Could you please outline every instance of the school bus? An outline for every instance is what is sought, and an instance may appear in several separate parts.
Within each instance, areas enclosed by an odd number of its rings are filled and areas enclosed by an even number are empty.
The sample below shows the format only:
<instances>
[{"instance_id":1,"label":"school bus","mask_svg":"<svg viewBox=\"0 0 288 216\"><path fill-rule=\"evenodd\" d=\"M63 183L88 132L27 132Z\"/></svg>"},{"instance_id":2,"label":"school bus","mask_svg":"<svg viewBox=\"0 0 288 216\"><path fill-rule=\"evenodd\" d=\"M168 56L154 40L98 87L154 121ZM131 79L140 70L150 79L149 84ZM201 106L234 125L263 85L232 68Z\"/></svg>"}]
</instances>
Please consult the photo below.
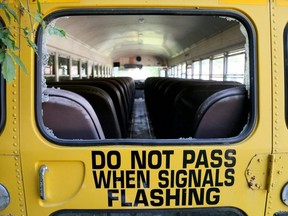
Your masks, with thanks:
<instances>
[{"instance_id":1,"label":"school bus","mask_svg":"<svg viewBox=\"0 0 288 216\"><path fill-rule=\"evenodd\" d=\"M288 105L287 89L288 57L288 0L161 0L121 0L42 0L41 4L42 14L47 25L59 27L67 33L65 38L48 35L43 26L36 26L37 32L29 38L39 46L37 56L21 35L20 30L30 22L27 14L21 14L19 26L8 20L4 12L0 13L1 26L11 26L20 36L16 38L16 44L20 49L16 54L27 67L28 76L18 67L14 80L9 84L1 76L0 89L0 216L44 215L59 216L76 216L177 215L288 215L288 149L287 143ZM37 2L32 0L21 3L29 7L32 12L37 10ZM16 10L21 8L18 1L10 1L10 6Z\"/></svg>"}]
</instances>

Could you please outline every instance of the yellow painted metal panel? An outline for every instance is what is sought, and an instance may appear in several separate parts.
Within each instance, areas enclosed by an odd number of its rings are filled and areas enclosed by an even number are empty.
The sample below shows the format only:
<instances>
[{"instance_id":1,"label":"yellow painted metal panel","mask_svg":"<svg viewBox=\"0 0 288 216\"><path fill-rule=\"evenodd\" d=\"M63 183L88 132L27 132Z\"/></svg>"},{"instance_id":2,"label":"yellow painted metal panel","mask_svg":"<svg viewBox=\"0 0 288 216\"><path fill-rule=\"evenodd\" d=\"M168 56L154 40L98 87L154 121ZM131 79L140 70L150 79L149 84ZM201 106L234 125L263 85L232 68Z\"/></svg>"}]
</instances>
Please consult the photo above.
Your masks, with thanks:
<instances>
[{"instance_id":1,"label":"yellow painted metal panel","mask_svg":"<svg viewBox=\"0 0 288 216\"><path fill-rule=\"evenodd\" d=\"M116 209L159 208L166 209L200 207L232 206L241 209L249 215L263 215L267 192L266 190L252 190L246 181L245 172L250 161L257 152L266 153L271 153L271 107L270 52L268 40L270 42L269 27L265 23L269 22L268 10L264 6L257 14L251 5L247 13L256 25L258 35L259 51L258 58L261 63L258 68L260 72L258 77L259 83L263 83L258 87L259 93L259 108L256 128L249 138L236 145L213 146L209 145L197 146L188 145L166 146L151 146L129 145L82 147L65 147L52 144L43 138L37 128L33 114L34 104L34 66L31 61L33 53L25 48L23 58L32 72L29 77L21 76L21 84L23 88L20 93L26 98L22 100L21 113L22 118L21 127L21 134L23 169L25 181L25 188L29 188L26 201L32 213L29 215L48 215L60 209ZM84 165L85 175L80 190L67 200L62 202L50 200L44 201L40 199L38 188L34 186L38 183L39 165L45 161L54 164L67 161L78 161ZM195 152L195 162L191 163L189 170L195 170L200 173L203 179L199 180L200 184L190 195L193 199L189 204L188 196L184 195L185 173L188 167L184 167L182 158L185 151ZM150 167L146 158L145 169L138 166L132 166L131 157L133 151L138 152L141 156L144 151L148 158L151 153ZM112 182L107 185L98 183L100 177L110 179L112 174L125 176L124 187L119 180L114 187ZM101 151L105 157L106 165L101 168L95 169L92 164L95 162L100 168L101 163L93 159L92 152ZM231 160L227 159L225 155L228 149L235 150L236 164L232 167L218 166L220 162L230 164ZM121 156L121 164L117 169L117 156L112 154L110 168L107 164L108 153L116 150ZM181 199L170 199L166 197L170 194L181 193ZM58 9L55 5L50 5L44 12L54 11ZM203 194L204 199L196 203L195 198L196 194ZM148 179L149 186L143 187L142 178ZM63 187L60 191L69 194L70 188ZM231 199L231 194L242 197L246 199ZM61 166L56 173L66 172L65 167ZM158 168L158 157L160 151L161 164ZM85 0L85 7L92 6L89 2ZM176 181L176 175L180 176L181 182ZM64 4L59 4L59 8L68 7ZM61 188L63 183L59 183L56 187ZM128 1L124 1L122 5L128 5ZM84 6L76 4L72 7L80 7ZM173 151L169 157L166 152ZM146 3L142 2L138 2L139 6ZM195 168L197 159L199 167ZM54 178L57 184L57 173ZM113 199L109 201L109 193ZM108 4L103 1L102 6ZM208 0L205 6L209 7ZM205 0L200 3L205 4ZM211 153L216 149L216 153ZM232 185L232 179L235 180ZM167 161L170 156L169 163ZM203 163L200 167L199 163Z\"/></svg>"},{"instance_id":2,"label":"yellow painted metal panel","mask_svg":"<svg viewBox=\"0 0 288 216\"><path fill-rule=\"evenodd\" d=\"M285 120L285 101L284 96L285 92L285 88L284 75L285 75L284 68L284 43L283 45L284 37L284 30L287 24L288 20L287 11L288 7L280 7L276 5L271 5L271 12L272 13L271 20L271 26L272 50L271 48L272 56L272 66L273 96L273 149L273 153L288 152L287 139L288 132Z\"/></svg>"},{"instance_id":3,"label":"yellow painted metal panel","mask_svg":"<svg viewBox=\"0 0 288 216\"><path fill-rule=\"evenodd\" d=\"M271 168L269 192L267 198L267 206L266 215L274 215L275 212L287 212L288 208L281 200L281 195L283 187L288 181L288 176L285 171L287 168L287 155L288 149L287 140L288 132L285 120L285 84L288 85L284 81L284 53L285 49L283 41L284 31L288 21L287 11L288 7L287 1L283 0L279 0L275 1L271 1L271 55L272 62L271 77L272 83L273 107L273 154L271 157Z\"/></svg>"},{"instance_id":4,"label":"yellow painted metal panel","mask_svg":"<svg viewBox=\"0 0 288 216\"><path fill-rule=\"evenodd\" d=\"M198 206L195 205L195 199L193 199L192 207L203 207L232 206L243 210L249 215L264 215L264 208L267 192L266 190L251 190L245 178L245 171L250 161L256 153L270 153L272 137L271 132L271 63L269 43L270 39L268 22L269 14L265 7L255 10L251 2L242 7L238 7L239 11L245 11L255 25L257 30L258 70L258 79L260 84L257 88L258 92L259 110L257 110L257 124L252 134L242 142L234 145L225 145L217 146L213 145L193 146L189 145L165 146L149 146L131 145L80 147L64 147L53 144L43 138L36 125L34 109L35 105L35 79L34 55L31 49L21 49L21 56L29 71L29 76L21 76L21 110L18 106L18 98L9 95L14 93L18 95L19 86L14 83L8 87L8 101L9 128L13 128L12 118L21 115L21 122L20 129L15 126L17 131L21 130L21 158L25 185L26 201L29 210L28 215L48 215L60 209L104 209L169 208L190 208L188 198L184 194L184 188L178 187L185 185L184 170L197 170L206 181L199 179L200 185L193 193L203 193L205 198ZM47 175L48 193L48 201L40 200L38 183L39 166L47 163L50 168ZM96 181L102 173L106 176L115 174L122 175L121 170L125 176L124 188L118 180L115 186L110 182L112 189L106 188L104 184ZM215 6L222 8L213 1L170 1L160 3L167 7L174 5L178 7L192 6L196 4L208 7ZM154 1L138 1L137 4L131 1L102 1L100 6L127 6L144 5L149 6L161 5ZM142 154L144 153L153 160L146 159L145 168L139 168L138 161L136 166L132 166L132 152ZM45 4L42 10L44 14L68 7L66 3L60 4ZM177 188L182 196L178 206L176 199L170 201L170 206L164 205L164 197L166 203L168 190L172 193L178 193ZM18 135L6 130L0 138L7 143L10 152L12 138L19 139ZM101 163L92 156L95 151L104 153L106 164L103 168L95 169L95 165L102 168ZM82 5L74 3L72 8L93 7L100 1L82 1ZM111 154L111 159L109 167L107 161L108 153L117 149L121 157L121 165L116 169L118 163L115 155ZM68 181L76 175L76 189L64 184L63 178ZM138 172L143 170L144 176L149 182L149 187L144 188L141 175L137 177ZM182 160L184 152L187 152L186 158L189 163L185 165ZM109 190L115 190L110 192L115 199L109 201ZM182 181L178 183L173 175L178 175ZM235 155L227 154L228 149L235 151ZM230 199L236 195L246 199ZM255 1L259 6L267 1ZM65 195L55 195L59 189ZM121 206L123 198L128 206ZM232 1L242 6L243 1ZM191 160L193 152L195 153L195 161ZM136 204L135 200L142 198L141 202ZM233 166L233 158L237 160ZM147 202L143 200L146 194ZM159 190L159 183L163 188ZM229 3L224 0L220 3ZM220 163L225 166L218 167ZM1 165L5 164L0 160ZM172 152L170 155L166 152Z\"/></svg>"},{"instance_id":5,"label":"yellow painted metal panel","mask_svg":"<svg viewBox=\"0 0 288 216\"><path fill-rule=\"evenodd\" d=\"M0 179L0 183L5 186L5 187L8 191L10 196L10 203L7 208L2 211L0 211L0 215L25 215L26 213L25 200L24 192L22 175L20 165L20 159L19 155L6 155L4 156L0 154L0 168L1 172Z\"/></svg>"},{"instance_id":6,"label":"yellow painted metal panel","mask_svg":"<svg viewBox=\"0 0 288 216\"><path fill-rule=\"evenodd\" d=\"M30 169L38 158L45 158L44 154L24 156L25 163L24 165L25 187L30 189L27 193L27 202L34 215L40 214L47 215L58 209L82 209L103 209L172 208L210 207L221 206L233 206L243 210L249 215L256 213L263 212L263 205L266 199L266 190L253 191L249 187L244 175L246 167L254 153L248 150L246 144L241 147L193 147L152 147L130 146L118 148L112 147L93 147L74 150L70 147L62 148L46 149L46 159L52 154L56 164L60 163L64 154L66 159L81 159L85 165L85 176L81 189L71 197L62 202L56 202L57 197L49 196L49 186L47 190L48 196L47 201L40 201L38 189L35 185L35 178L38 174L38 164L42 164L43 161L36 163L35 170ZM55 193L60 188L61 193L68 193L72 188L65 184L70 178L63 179L61 172L67 172L64 166L54 176ZM231 199L231 194L237 194L247 199ZM47 178L54 173L48 167ZM187 177L187 173L191 172L194 177ZM179 194L178 198L168 196ZM82 175L75 170L74 175ZM118 152L121 159L116 160ZM139 162L135 161L139 155ZM101 161L100 157L105 157ZM27 176L27 172L32 174ZM37 145L30 146L35 148ZM184 156L185 160L180 159ZM51 160L50 164L55 163ZM195 199L199 196L200 200Z\"/></svg>"},{"instance_id":7,"label":"yellow painted metal panel","mask_svg":"<svg viewBox=\"0 0 288 216\"><path fill-rule=\"evenodd\" d=\"M267 216L271 215L272 216L276 212L286 212L288 211L288 207L281 201L282 190L285 185L288 181L288 175L286 171L288 167L287 164L288 157L287 153L282 153L278 154L274 154L271 158L271 162L274 164L273 165L270 169L271 169L270 179L271 177L269 191L267 199L267 209L266 214Z\"/></svg>"},{"instance_id":8,"label":"yellow painted metal panel","mask_svg":"<svg viewBox=\"0 0 288 216\"><path fill-rule=\"evenodd\" d=\"M219 3L228 4L236 4L251 5L263 5L268 3L270 1L266 0L252 0L254 1L248 0L219 0Z\"/></svg>"},{"instance_id":9,"label":"yellow painted metal panel","mask_svg":"<svg viewBox=\"0 0 288 216\"><path fill-rule=\"evenodd\" d=\"M269 181L268 183L269 178L266 177L269 176L269 164L270 166L269 159L269 155L262 154L258 154L254 156L250 162L248 167L247 167L245 175L246 175L247 182L250 188L254 190L266 190L268 189Z\"/></svg>"},{"instance_id":10,"label":"yellow painted metal panel","mask_svg":"<svg viewBox=\"0 0 288 216\"><path fill-rule=\"evenodd\" d=\"M45 191L47 195L47 200L42 202L42 206L51 205L57 205L61 204L70 200L78 193L82 186L84 178L85 172L84 165L82 162L72 161L40 161L38 166L37 164L38 172L41 165L46 165L48 169L44 179L46 187Z\"/></svg>"},{"instance_id":11,"label":"yellow painted metal panel","mask_svg":"<svg viewBox=\"0 0 288 216\"><path fill-rule=\"evenodd\" d=\"M0 183L4 185L8 191L10 195L10 199L11 203L5 210L0 211L0 215L26 215L26 210L25 199L20 156L20 146L19 142L20 138L19 124L19 90L18 92L19 83L18 68L16 67L16 73L15 78L10 84L6 84L6 101L5 99L6 104L0 104L4 105L6 110L5 115L6 120L5 123L4 128L1 132L0 137ZM16 46L19 46L19 39L17 35L17 29L13 20L10 24L5 15L0 8L0 15L6 26L8 25L15 28L15 40ZM14 10L14 4L8 5ZM8 2L13 3L13 0Z\"/></svg>"},{"instance_id":12,"label":"yellow painted metal panel","mask_svg":"<svg viewBox=\"0 0 288 216\"><path fill-rule=\"evenodd\" d=\"M39 0L40 3L80 3L80 0ZM38 1L34 0L31 0L31 3L35 3Z\"/></svg>"},{"instance_id":13,"label":"yellow painted metal panel","mask_svg":"<svg viewBox=\"0 0 288 216\"><path fill-rule=\"evenodd\" d=\"M288 0L276 0L275 3L277 6L288 6Z\"/></svg>"},{"instance_id":14,"label":"yellow painted metal panel","mask_svg":"<svg viewBox=\"0 0 288 216\"><path fill-rule=\"evenodd\" d=\"M15 67L16 71L15 78L11 83L6 85L6 111L5 115L6 120L3 131L0 135L0 154L19 154L19 93L18 89L19 85L18 67ZM4 25L8 26L8 25L12 28L18 29L18 26L13 22L9 23L3 11L0 8L0 15L4 22ZM15 45L19 48L19 40L16 29L15 38ZM11 8L15 10L14 5L10 5ZM18 52L14 54L19 54Z\"/></svg>"}]
</instances>

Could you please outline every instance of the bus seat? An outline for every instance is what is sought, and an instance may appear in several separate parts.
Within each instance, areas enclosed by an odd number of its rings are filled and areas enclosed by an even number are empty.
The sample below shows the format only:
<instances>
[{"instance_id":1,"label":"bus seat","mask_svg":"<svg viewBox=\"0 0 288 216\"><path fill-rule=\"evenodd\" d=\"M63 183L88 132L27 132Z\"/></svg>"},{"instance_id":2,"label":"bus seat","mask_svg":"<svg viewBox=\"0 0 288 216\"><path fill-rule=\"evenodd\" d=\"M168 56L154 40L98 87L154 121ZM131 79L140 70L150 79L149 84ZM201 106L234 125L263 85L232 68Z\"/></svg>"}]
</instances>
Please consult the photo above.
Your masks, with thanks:
<instances>
[{"instance_id":1,"label":"bus seat","mask_svg":"<svg viewBox=\"0 0 288 216\"><path fill-rule=\"evenodd\" d=\"M112 84L107 80L108 81L99 80L99 82L96 78L95 80L73 80L69 81L57 82L48 83L49 86L58 85L74 85L91 86L99 88L105 91L111 98L113 102L116 112L120 127L122 137L125 138L128 136L128 119L127 110L125 110L125 106L123 104L119 90Z\"/></svg>"},{"instance_id":2,"label":"bus seat","mask_svg":"<svg viewBox=\"0 0 288 216\"><path fill-rule=\"evenodd\" d=\"M248 120L248 101L247 92L245 88L241 87L234 87L217 92L205 100L197 110L195 119L193 123L192 136L195 138L224 138L233 137L239 135L243 129Z\"/></svg>"},{"instance_id":3,"label":"bus seat","mask_svg":"<svg viewBox=\"0 0 288 216\"><path fill-rule=\"evenodd\" d=\"M97 87L105 91L111 98L114 104L119 122L121 131L122 137L125 138L128 136L128 123L129 117L125 108L124 103L121 98L121 95L119 91L114 85L107 81L97 81L93 82L93 87Z\"/></svg>"},{"instance_id":4,"label":"bus seat","mask_svg":"<svg viewBox=\"0 0 288 216\"><path fill-rule=\"evenodd\" d=\"M123 107L123 110L125 114L125 117L127 117L127 122L128 120L128 116L129 104L126 92L124 91L126 91L122 84L116 81L118 79L106 78L93 78L95 79L87 80L80 80L83 84L92 86L98 82L105 82L109 84L111 88L113 85L113 88L119 93L117 93L120 97L121 103ZM111 89L109 90L107 90L107 85L105 88L107 92L107 93L111 91Z\"/></svg>"},{"instance_id":5,"label":"bus seat","mask_svg":"<svg viewBox=\"0 0 288 216\"><path fill-rule=\"evenodd\" d=\"M128 90L129 99L132 106L133 107L134 100L136 91L135 81L130 77L117 77L118 80L123 82L127 86Z\"/></svg>"},{"instance_id":6,"label":"bus seat","mask_svg":"<svg viewBox=\"0 0 288 216\"><path fill-rule=\"evenodd\" d=\"M42 103L43 115L43 122L45 126L52 130L54 135L58 138L65 139L105 139L103 131L97 116L94 111L89 102L79 95L69 91L51 88L48 88L43 92L49 96L49 100Z\"/></svg>"},{"instance_id":7,"label":"bus seat","mask_svg":"<svg viewBox=\"0 0 288 216\"><path fill-rule=\"evenodd\" d=\"M198 138L224 138L233 137L239 134L247 122L248 114L248 102L247 91L243 85L233 86L226 88L222 85L217 86L212 86L208 89L196 89L192 95L190 91L184 91L177 97L171 119L172 123L170 134L171 138L189 137Z\"/></svg>"},{"instance_id":8,"label":"bus seat","mask_svg":"<svg viewBox=\"0 0 288 216\"><path fill-rule=\"evenodd\" d=\"M103 90L99 88L91 86L81 85L58 85L55 82L55 86L59 87L62 89L68 90L78 94L85 98L90 104L93 108L98 117L98 118L100 122L106 139L122 138L119 124L115 108L112 100L110 96Z\"/></svg>"}]
</instances>

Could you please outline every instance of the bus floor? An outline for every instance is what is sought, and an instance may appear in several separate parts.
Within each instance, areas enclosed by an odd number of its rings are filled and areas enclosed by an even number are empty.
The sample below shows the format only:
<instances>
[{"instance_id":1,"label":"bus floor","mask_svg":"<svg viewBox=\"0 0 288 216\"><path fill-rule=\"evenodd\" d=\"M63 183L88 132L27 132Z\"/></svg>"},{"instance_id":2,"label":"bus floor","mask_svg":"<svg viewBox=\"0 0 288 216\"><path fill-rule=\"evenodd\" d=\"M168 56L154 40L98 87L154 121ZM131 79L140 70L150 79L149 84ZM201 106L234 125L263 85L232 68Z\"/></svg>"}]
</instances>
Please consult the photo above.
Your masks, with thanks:
<instances>
[{"instance_id":1,"label":"bus floor","mask_svg":"<svg viewBox=\"0 0 288 216\"><path fill-rule=\"evenodd\" d=\"M132 118L130 130L130 138L135 139L152 139L153 137L153 132L150 122L149 124L149 119L147 113L145 102L145 100L141 97L137 98L135 98L134 103L132 115Z\"/></svg>"}]
</instances>

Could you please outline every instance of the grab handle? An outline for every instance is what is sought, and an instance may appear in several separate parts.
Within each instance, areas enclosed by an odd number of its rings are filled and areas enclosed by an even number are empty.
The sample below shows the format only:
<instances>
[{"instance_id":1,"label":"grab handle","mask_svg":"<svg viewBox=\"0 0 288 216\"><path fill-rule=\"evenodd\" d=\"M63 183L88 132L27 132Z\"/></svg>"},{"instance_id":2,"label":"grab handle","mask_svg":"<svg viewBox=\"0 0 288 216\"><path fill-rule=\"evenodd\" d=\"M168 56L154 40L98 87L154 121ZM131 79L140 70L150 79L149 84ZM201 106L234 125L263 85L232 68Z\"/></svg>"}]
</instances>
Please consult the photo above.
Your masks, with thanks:
<instances>
[{"instance_id":1,"label":"grab handle","mask_svg":"<svg viewBox=\"0 0 288 216\"><path fill-rule=\"evenodd\" d=\"M48 170L48 167L46 165L42 165L39 170L39 187L40 197L42 200L46 200L47 199L46 194L45 187L46 189L45 182L45 175Z\"/></svg>"}]
</instances>

